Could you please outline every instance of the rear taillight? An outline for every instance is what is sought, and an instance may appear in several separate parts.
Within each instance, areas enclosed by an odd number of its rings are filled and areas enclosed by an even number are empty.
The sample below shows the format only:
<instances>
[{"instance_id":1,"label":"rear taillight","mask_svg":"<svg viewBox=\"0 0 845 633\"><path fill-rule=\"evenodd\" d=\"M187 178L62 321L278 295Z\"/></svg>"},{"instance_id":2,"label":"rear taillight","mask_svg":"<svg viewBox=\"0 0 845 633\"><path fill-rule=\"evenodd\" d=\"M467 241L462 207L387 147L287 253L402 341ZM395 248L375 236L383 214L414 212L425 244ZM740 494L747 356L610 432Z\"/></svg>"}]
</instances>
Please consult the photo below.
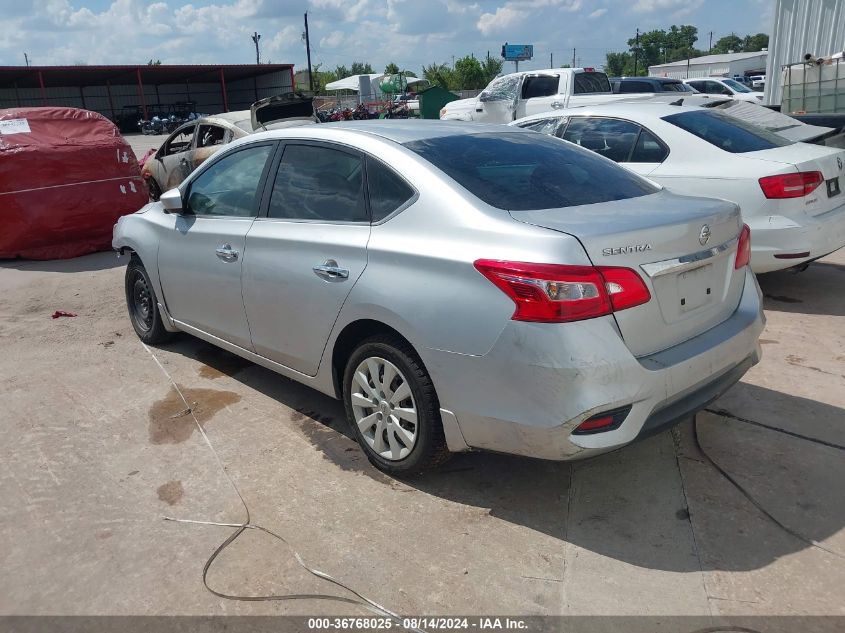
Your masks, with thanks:
<instances>
[{"instance_id":1,"label":"rear taillight","mask_svg":"<svg viewBox=\"0 0 845 633\"><path fill-rule=\"evenodd\" d=\"M822 173L817 171L776 175L760 178L759 183L766 198L777 199L796 198L806 196L816 189L824 180Z\"/></svg>"},{"instance_id":2,"label":"rear taillight","mask_svg":"<svg viewBox=\"0 0 845 633\"><path fill-rule=\"evenodd\" d=\"M735 264L735 269L739 269L749 264L751 251L750 230L747 224L743 224L743 226L739 236Z\"/></svg>"},{"instance_id":3,"label":"rear taillight","mask_svg":"<svg viewBox=\"0 0 845 633\"><path fill-rule=\"evenodd\" d=\"M650 301L650 294L644 283L635 271L626 268L608 267L576 266L490 260L477 260L474 264L476 269L513 300L516 306L512 320L556 323L587 319L605 315Z\"/></svg>"}]
</instances>

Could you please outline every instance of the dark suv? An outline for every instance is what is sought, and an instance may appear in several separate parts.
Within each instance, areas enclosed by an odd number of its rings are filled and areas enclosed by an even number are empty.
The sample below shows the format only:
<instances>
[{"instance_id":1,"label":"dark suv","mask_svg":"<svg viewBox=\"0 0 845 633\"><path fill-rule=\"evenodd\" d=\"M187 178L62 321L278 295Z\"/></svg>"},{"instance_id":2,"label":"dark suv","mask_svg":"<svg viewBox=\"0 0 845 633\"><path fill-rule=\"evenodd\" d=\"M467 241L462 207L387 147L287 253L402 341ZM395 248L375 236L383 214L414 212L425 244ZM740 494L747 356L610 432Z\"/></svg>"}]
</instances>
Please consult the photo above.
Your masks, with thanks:
<instances>
[{"instance_id":1,"label":"dark suv","mask_svg":"<svg viewBox=\"0 0 845 633\"><path fill-rule=\"evenodd\" d=\"M690 86L677 79L654 77L615 77L610 79L613 93L643 93L676 92L693 93L697 91Z\"/></svg>"}]
</instances>

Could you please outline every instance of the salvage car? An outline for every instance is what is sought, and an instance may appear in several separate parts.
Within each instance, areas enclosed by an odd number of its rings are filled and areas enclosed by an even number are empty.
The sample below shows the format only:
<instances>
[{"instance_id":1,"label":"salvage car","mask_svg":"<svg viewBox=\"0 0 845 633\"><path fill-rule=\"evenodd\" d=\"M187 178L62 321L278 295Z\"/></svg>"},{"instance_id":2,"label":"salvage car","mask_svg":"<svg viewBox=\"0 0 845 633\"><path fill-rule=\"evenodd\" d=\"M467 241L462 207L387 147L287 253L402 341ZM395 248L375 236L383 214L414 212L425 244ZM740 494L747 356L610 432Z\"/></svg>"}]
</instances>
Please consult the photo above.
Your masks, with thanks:
<instances>
[{"instance_id":1,"label":"salvage car","mask_svg":"<svg viewBox=\"0 0 845 633\"><path fill-rule=\"evenodd\" d=\"M115 226L113 248L130 255L124 281L129 318L140 340L153 345L181 330L343 401L351 429L370 461L388 473L416 473L441 463L451 452L484 449L555 460L580 458L612 450L686 419L728 389L759 359L762 319L760 290L748 266L750 235L735 204L721 200L679 196L574 144L522 130L483 124L409 120L344 122L259 133L230 144L172 190Z\"/></svg>"},{"instance_id":2,"label":"salvage car","mask_svg":"<svg viewBox=\"0 0 845 633\"><path fill-rule=\"evenodd\" d=\"M313 98L291 94L266 98L257 102L248 110L223 113L190 121L177 128L163 143L152 159L145 162L142 168L142 175L148 185L151 199L157 201L162 192L177 186L195 169L212 155L228 143L258 131L313 123L317 121L313 108Z\"/></svg>"},{"instance_id":3,"label":"salvage car","mask_svg":"<svg viewBox=\"0 0 845 633\"><path fill-rule=\"evenodd\" d=\"M718 110L667 104L622 103L552 112L516 121L513 125L553 135L591 150L679 193L725 198L739 204L744 220L750 227L754 236L750 266L757 274L804 265L845 246L845 196L841 193L845 180L845 149L796 142Z\"/></svg>"}]
</instances>

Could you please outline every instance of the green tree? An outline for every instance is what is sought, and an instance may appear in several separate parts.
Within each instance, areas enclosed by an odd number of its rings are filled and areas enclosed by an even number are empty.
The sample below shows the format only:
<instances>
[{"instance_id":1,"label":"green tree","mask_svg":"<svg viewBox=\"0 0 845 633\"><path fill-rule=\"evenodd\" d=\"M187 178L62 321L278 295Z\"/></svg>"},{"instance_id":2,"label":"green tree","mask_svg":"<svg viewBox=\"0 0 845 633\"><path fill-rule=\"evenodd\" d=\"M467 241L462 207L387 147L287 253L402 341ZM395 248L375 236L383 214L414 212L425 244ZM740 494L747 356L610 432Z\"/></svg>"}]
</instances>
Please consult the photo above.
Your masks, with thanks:
<instances>
[{"instance_id":1,"label":"green tree","mask_svg":"<svg viewBox=\"0 0 845 633\"><path fill-rule=\"evenodd\" d=\"M633 59L631 54L627 52L608 52L606 56L606 62L604 68L605 72L610 76L626 76L629 70L633 68Z\"/></svg>"},{"instance_id":2,"label":"green tree","mask_svg":"<svg viewBox=\"0 0 845 633\"><path fill-rule=\"evenodd\" d=\"M391 62L385 67L384 74L387 75L392 75L399 74L400 70L397 64Z\"/></svg>"},{"instance_id":3,"label":"green tree","mask_svg":"<svg viewBox=\"0 0 845 633\"><path fill-rule=\"evenodd\" d=\"M457 90L454 70L445 64L431 64L422 68L423 77L428 80L430 84L439 86L447 90Z\"/></svg>"},{"instance_id":4,"label":"green tree","mask_svg":"<svg viewBox=\"0 0 845 633\"><path fill-rule=\"evenodd\" d=\"M715 43L712 49L712 54L725 54L731 52L742 52L744 49L744 43L743 39L733 34L721 38Z\"/></svg>"},{"instance_id":5,"label":"green tree","mask_svg":"<svg viewBox=\"0 0 845 633\"><path fill-rule=\"evenodd\" d=\"M743 46L742 50L746 52L755 52L760 51L764 48L768 48L769 42L769 36L763 33L759 33L754 35L747 35L743 40Z\"/></svg>"},{"instance_id":6,"label":"green tree","mask_svg":"<svg viewBox=\"0 0 845 633\"><path fill-rule=\"evenodd\" d=\"M374 73L372 66L368 63L354 61L351 65L350 70L350 75L370 74Z\"/></svg>"},{"instance_id":7,"label":"green tree","mask_svg":"<svg viewBox=\"0 0 845 633\"><path fill-rule=\"evenodd\" d=\"M155 60L155 61L152 59L150 59L147 64L147 65L152 66L159 66L163 63L158 59Z\"/></svg>"},{"instance_id":8,"label":"green tree","mask_svg":"<svg viewBox=\"0 0 845 633\"><path fill-rule=\"evenodd\" d=\"M485 78L484 72L479 61L472 56L466 56L455 61L454 66L454 70L456 77L456 81L460 89L465 90L471 90L485 88L488 82Z\"/></svg>"},{"instance_id":9,"label":"green tree","mask_svg":"<svg viewBox=\"0 0 845 633\"><path fill-rule=\"evenodd\" d=\"M485 86L502 72L504 60L488 57L481 64L482 74L484 78Z\"/></svg>"}]
</instances>

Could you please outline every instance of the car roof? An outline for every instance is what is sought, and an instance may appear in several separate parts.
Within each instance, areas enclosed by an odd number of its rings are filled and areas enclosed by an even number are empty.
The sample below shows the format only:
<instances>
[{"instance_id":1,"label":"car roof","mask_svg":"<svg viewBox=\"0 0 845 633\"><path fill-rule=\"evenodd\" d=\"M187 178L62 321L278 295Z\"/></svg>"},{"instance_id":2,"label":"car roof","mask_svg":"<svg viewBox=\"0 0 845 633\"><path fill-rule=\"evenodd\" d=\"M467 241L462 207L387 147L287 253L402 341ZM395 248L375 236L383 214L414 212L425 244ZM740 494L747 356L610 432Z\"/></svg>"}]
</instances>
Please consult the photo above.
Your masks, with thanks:
<instances>
[{"instance_id":1,"label":"car roof","mask_svg":"<svg viewBox=\"0 0 845 633\"><path fill-rule=\"evenodd\" d=\"M365 134L384 138L402 144L432 138L490 133L500 134L504 131L502 125L471 122L410 119L380 119L376 120L347 121L319 124L319 129L334 129Z\"/></svg>"},{"instance_id":2,"label":"car roof","mask_svg":"<svg viewBox=\"0 0 845 633\"><path fill-rule=\"evenodd\" d=\"M664 102L643 102L632 101L628 102L619 102L600 105L559 109L525 117L513 123L532 120L566 116L603 116L624 118L635 120L655 119L682 112L702 111L702 107L694 106L677 106ZM678 98L683 99L683 95Z\"/></svg>"}]
</instances>

